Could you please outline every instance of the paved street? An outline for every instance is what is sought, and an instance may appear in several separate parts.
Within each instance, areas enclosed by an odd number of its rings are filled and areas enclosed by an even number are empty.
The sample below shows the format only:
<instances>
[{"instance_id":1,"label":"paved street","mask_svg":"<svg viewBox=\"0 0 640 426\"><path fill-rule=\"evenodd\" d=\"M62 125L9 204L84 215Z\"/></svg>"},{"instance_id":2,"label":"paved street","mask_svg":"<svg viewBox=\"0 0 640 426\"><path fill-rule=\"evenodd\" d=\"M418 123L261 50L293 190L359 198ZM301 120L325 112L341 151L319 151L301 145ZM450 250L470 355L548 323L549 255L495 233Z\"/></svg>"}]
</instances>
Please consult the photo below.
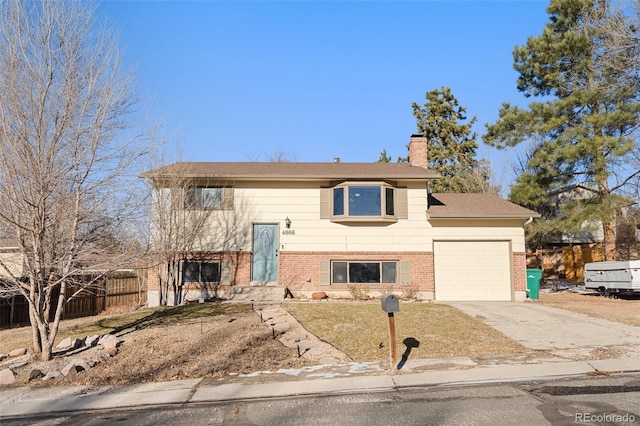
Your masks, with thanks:
<instances>
[{"instance_id":1,"label":"paved street","mask_svg":"<svg viewBox=\"0 0 640 426\"><path fill-rule=\"evenodd\" d=\"M640 375L617 376L516 383L495 383L445 387L423 387L376 391L331 393L300 397L269 398L211 403L193 403L147 407L143 409L105 410L5 419L0 423L4 426L19 425L150 425L162 424L183 425L217 424L228 425L419 425L549 425L602 424L626 425L640 424Z\"/></svg>"}]
</instances>

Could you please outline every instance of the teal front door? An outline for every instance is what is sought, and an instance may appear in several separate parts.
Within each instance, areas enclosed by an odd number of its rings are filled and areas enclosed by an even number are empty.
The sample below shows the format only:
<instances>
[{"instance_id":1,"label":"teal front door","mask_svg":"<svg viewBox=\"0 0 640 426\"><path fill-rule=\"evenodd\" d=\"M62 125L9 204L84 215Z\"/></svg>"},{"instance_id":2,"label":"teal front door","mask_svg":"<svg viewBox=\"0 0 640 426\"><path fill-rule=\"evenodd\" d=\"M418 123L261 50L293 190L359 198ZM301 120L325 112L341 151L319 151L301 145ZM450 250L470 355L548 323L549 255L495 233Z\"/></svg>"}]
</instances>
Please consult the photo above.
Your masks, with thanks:
<instances>
[{"instance_id":1,"label":"teal front door","mask_svg":"<svg viewBox=\"0 0 640 426\"><path fill-rule=\"evenodd\" d=\"M254 224L253 229L252 273L252 281L278 281L278 243L277 238L278 224Z\"/></svg>"}]
</instances>

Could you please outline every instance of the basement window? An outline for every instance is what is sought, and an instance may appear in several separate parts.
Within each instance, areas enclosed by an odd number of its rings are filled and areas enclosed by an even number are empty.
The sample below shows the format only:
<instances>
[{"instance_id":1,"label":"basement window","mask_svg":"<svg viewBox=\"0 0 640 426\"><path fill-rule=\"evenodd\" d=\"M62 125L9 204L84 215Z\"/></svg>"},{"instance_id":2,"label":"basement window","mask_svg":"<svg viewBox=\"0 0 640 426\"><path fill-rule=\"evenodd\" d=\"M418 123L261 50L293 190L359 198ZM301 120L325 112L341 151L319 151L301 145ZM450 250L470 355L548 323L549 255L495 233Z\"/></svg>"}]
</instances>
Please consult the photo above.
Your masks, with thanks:
<instances>
[{"instance_id":1,"label":"basement window","mask_svg":"<svg viewBox=\"0 0 640 426\"><path fill-rule=\"evenodd\" d=\"M182 274L184 283L216 283L220 282L220 262L188 261L183 262L183 269Z\"/></svg>"}]
</instances>

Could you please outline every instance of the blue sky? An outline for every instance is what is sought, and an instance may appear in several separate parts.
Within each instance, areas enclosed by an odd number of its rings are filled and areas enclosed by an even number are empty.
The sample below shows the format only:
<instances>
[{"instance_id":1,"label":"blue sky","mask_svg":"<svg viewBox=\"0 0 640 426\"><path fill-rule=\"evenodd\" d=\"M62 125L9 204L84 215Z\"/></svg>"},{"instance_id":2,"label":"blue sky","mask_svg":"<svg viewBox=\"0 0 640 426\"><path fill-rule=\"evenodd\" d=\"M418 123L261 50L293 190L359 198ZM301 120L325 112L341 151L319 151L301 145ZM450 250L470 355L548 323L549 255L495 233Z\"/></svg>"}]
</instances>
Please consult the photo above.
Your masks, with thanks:
<instances>
[{"instance_id":1,"label":"blue sky","mask_svg":"<svg viewBox=\"0 0 640 426\"><path fill-rule=\"evenodd\" d=\"M526 105L526 100L516 89L512 55L513 46L526 43L527 37L540 34L548 18L545 10L549 1L421 1L105 1L100 9L120 33L122 50L128 65L135 65L141 110L148 119L162 123L166 134L183 147L183 159L197 161L267 161L274 152L282 152L298 161L329 162L339 156L343 162L374 162L384 148L394 159L405 154L410 134L417 130L410 103L424 103L425 92L448 85L470 116L477 116L476 132L482 136L485 123L495 121L502 102ZM494 150L481 144L477 157L491 160L495 179L506 187L512 178L511 165L513 153Z\"/></svg>"}]
</instances>

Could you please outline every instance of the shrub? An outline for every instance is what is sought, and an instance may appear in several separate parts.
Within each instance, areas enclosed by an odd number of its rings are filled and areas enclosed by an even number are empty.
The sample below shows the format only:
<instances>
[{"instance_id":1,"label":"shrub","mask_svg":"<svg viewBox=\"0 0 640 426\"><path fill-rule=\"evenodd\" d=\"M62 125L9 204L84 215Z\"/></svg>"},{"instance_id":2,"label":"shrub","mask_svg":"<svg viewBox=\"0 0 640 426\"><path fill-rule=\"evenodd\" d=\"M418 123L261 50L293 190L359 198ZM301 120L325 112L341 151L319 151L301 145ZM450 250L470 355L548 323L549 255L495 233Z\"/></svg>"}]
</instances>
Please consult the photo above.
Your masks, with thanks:
<instances>
[{"instance_id":1,"label":"shrub","mask_svg":"<svg viewBox=\"0 0 640 426\"><path fill-rule=\"evenodd\" d=\"M367 292L363 289L355 285L352 285L348 286L348 291L353 299L356 300L367 300L368 298Z\"/></svg>"}]
</instances>

